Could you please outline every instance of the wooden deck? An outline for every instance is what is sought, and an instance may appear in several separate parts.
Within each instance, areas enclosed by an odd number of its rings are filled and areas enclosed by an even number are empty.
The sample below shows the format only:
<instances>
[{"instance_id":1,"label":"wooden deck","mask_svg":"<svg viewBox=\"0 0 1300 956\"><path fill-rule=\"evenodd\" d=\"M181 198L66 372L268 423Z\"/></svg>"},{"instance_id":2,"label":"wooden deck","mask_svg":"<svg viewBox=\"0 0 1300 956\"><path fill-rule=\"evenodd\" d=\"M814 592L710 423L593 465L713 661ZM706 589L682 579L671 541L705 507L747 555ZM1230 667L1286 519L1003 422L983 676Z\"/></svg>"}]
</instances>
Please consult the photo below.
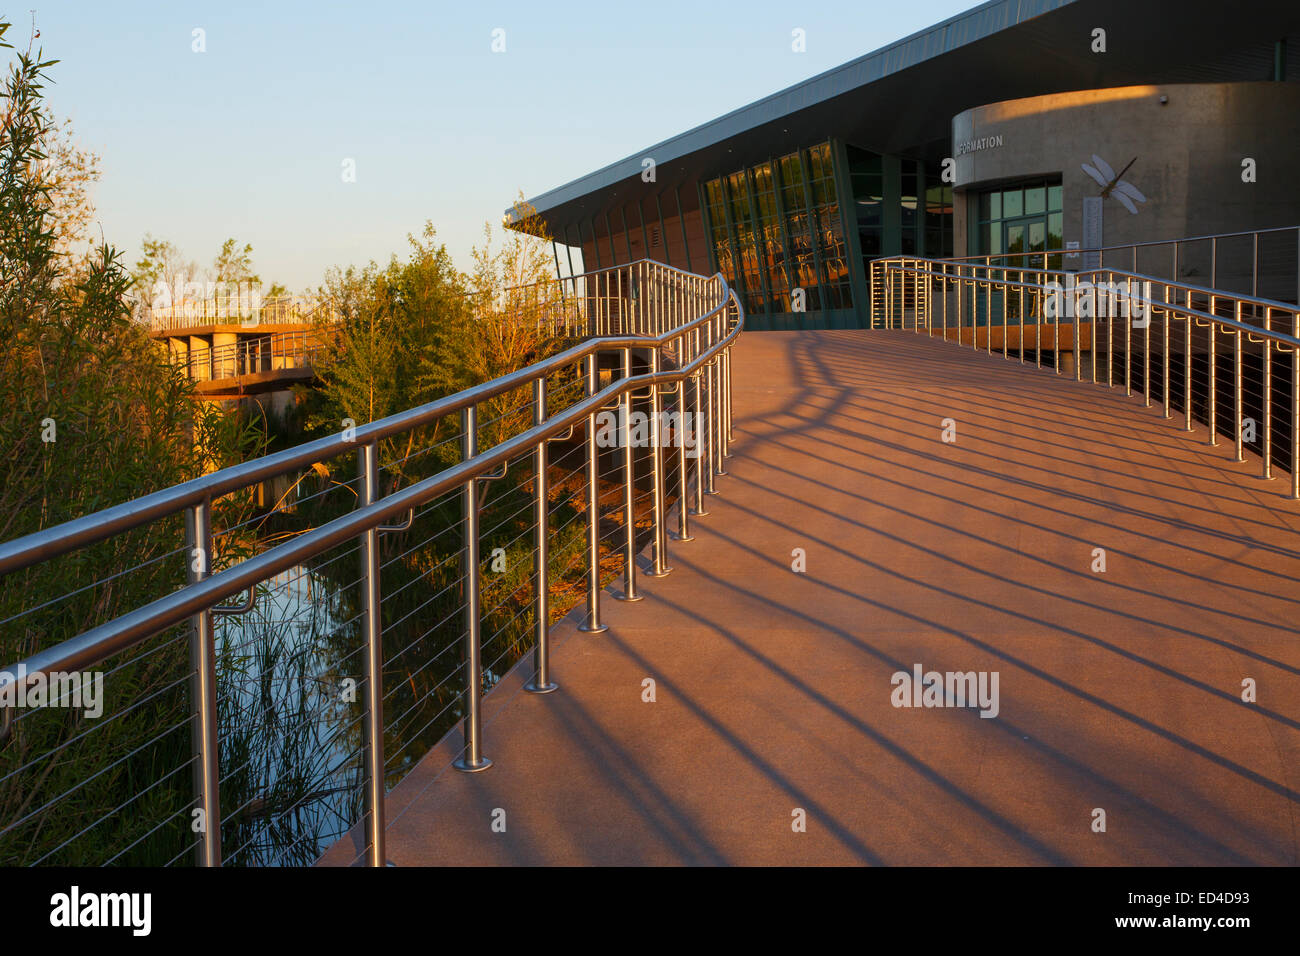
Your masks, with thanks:
<instances>
[{"instance_id":1,"label":"wooden deck","mask_svg":"<svg viewBox=\"0 0 1300 956\"><path fill-rule=\"evenodd\" d=\"M461 742L455 731L389 795L388 859L399 864L1297 864L1300 757L1300 505L1283 497L1287 478L1257 480L1258 459L1238 465L1140 400L907 331L747 333L734 360L735 453L689 543L670 542L670 576L642 581L644 602L602 601L608 633L578 634L570 618L555 629L554 674L561 691L541 697L518 692L529 673L518 667L485 700L484 752L496 765L474 776L447 769ZM971 707L894 707L893 675L915 667L938 672L998 672L997 716L983 718ZM321 863L346 866L362 853L356 834L335 844ZM790 570L796 547L807 553L805 573ZM940 440L945 418L956 423L956 443ZM645 679L655 681L655 702L642 702ZM806 833L791 828L797 809L806 814ZM1240 699L1247 680L1257 687L1253 704ZM1093 571L1098 547L1105 550L1105 573Z\"/></svg>"}]
</instances>

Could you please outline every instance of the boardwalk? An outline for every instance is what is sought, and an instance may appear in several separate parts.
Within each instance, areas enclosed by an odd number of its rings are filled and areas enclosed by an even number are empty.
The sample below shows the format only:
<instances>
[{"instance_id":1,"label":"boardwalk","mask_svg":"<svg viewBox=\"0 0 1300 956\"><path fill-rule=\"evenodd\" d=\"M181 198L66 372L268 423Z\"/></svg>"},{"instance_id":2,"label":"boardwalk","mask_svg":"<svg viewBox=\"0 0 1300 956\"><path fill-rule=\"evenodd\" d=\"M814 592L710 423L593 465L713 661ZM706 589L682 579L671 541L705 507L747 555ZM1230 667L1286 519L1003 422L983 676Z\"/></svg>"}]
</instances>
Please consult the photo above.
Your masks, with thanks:
<instances>
[{"instance_id":1,"label":"boardwalk","mask_svg":"<svg viewBox=\"0 0 1300 956\"><path fill-rule=\"evenodd\" d=\"M496 766L476 776L445 770L460 734L431 753L389 797L388 858L397 864L1296 864L1300 769L1300 505L1281 497L1283 481L1256 480L1257 462L1232 464L1227 445L1211 448L1135 398L903 332L753 333L742 338L735 360L736 453L690 543L671 543L669 577L641 580L646 600L631 606L605 600L606 635L576 634L569 619L556 630L554 672L562 690L542 698L520 693L518 668L485 701L485 751ZM1000 713L985 720L973 709L894 708L890 675L917 665L933 671L998 671ZM327 852L324 863L349 863L361 849L351 837ZM940 441L942 419L956 420L956 444ZM1257 682L1258 703L1240 702L1245 678ZM807 811L807 833L791 832L793 809ZM794 548L807 551L806 574L790 570ZM646 677L656 681L656 702L641 702ZM506 833L491 828L495 808L506 810ZM1106 813L1106 833L1091 829L1096 807ZM1106 571L1093 572L1095 548L1105 548Z\"/></svg>"}]
</instances>

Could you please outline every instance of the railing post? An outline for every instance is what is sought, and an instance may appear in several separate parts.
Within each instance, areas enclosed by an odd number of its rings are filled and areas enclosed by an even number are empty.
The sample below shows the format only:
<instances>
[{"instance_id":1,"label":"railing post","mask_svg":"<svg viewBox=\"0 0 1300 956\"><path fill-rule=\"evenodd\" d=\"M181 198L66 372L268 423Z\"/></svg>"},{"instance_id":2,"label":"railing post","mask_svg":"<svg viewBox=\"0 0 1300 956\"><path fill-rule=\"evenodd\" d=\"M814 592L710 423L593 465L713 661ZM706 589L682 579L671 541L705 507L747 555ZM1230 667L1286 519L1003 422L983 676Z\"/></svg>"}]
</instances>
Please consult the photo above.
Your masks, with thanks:
<instances>
[{"instance_id":1,"label":"railing post","mask_svg":"<svg viewBox=\"0 0 1300 956\"><path fill-rule=\"evenodd\" d=\"M365 647L363 660L366 708L363 732L367 826L370 866L385 866L385 809L383 711L380 575L378 529L375 525L361 535L359 554L361 579L362 631ZM367 443L359 448L358 507L367 507L378 499L378 468L376 443Z\"/></svg>"},{"instance_id":2,"label":"railing post","mask_svg":"<svg viewBox=\"0 0 1300 956\"><path fill-rule=\"evenodd\" d=\"M942 333L945 343L948 341L947 332L947 313L948 263L944 262L941 266L941 277L939 281L939 285L941 297L941 313Z\"/></svg>"},{"instance_id":3,"label":"railing post","mask_svg":"<svg viewBox=\"0 0 1300 956\"><path fill-rule=\"evenodd\" d=\"M1042 367L1041 349L1042 343L1042 321L1045 317L1045 305L1047 297L1046 289L1041 285L1039 287L1040 291L1037 296L1039 303L1039 312L1043 314L1034 317L1035 333L1036 363L1036 368L1041 369Z\"/></svg>"},{"instance_id":4,"label":"railing post","mask_svg":"<svg viewBox=\"0 0 1300 956\"><path fill-rule=\"evenodd\" d=\"M1184 377L1185 405L1184 413L1185 421L1184 431L1189 432L1193 431L1192 376L1192 338L1194 321L1190 313L1190 304L1191 294L1189 289L1187 296L1187 307L1188 313L1185 317L1184 352Z\"/></svg>"},{"instance_id":5,"label":"railing post","mask_svg":"<svg viewBox=\"0 0 1300 956\"><path fill-rule=\"evenodd\" d=\"M723 382L722 396L724 403L723 428L723 452L725 457L731 457L731 443L734 439L732 428L732 387L730 353L730 345L724 349L722 354ZM724 336L728 332L724 327Z\"/></svg>"},{"instance_id":6,"label":"railing post","mask_svg":"<svg viewBox=\"0 0 1300 956\"><path fill-rule=\"evenodd\" d=\"M695 418L687 409L687 381L683 379L678 382L677 400L679 437L677 442L678 474L678 529L675 540L684 541L694 540L689 531L688 517L689 503L689 489L687 465L686 442L688 438L693 439L693 451L698 454L700 437ZM678 339L679 368L687 364L686 355L686 346L687 334L683 334Z\"/></svg>"},{"instance_id":7,"label":"railing post","mask_svg":"<svg viewBox=\"0 0 1300 956\"><path fill-rule=\"evenodd\" d=\"M197 809L201 810L203 826L196 850L196 865L203 867L222 866L222 849L219 786L219 753L215 641L211 609L205 608L190 618L190 704L195 716L191 719L192 779ZM186 533L189 556L187 577L189 584L197 583L208 576L211 562L212 539L209 499L186 510Z\"/></svg>"},{"instance_id":8,"label":"railing post","mask_svg":"<svg viewBox=\"0 0 1300 956\"><path fill-rule=\"evenodd\" d=\"M695 507L693 513L697 516L706 516L710 513L706 509L704 500L705 488L705 473L707 466L708 423L703 401L702 390L704 384L702 381L703 369L697 369L692 377L694 397L693 409L696 421L700 426L697 431L696 439L695 480ZM703 336L700 328L696 327L692 332L693 344L693 360L702 354L701 344Z\"/></svg>"},{"instance_id":9,"label":"railing post","mask_svg":"<svg viewBox=\"0 0 1300 956\"><path fill-rule=\"evenodd\" d=\"M1244 412L1242 375L1243 369L1243 347L1241 329L1237 328L1234 335L1234 353L1233 357L1234 367L1234 462L1244 462L1243 431L1243 416ZM1235 319L1239 324L1242 320L1242 300L1237 297L1235 305Z\"/></svg>"},{"instance_id":10,"label":"railing post","mask_svg":"<svg viewBox=\"0 0 1300 956\"><path fill-rule=\"evenodd\" d=\"M599 633L608 630L608 626L601 623L599 609L600 576L599 543L599 470L598 447L596 441L597 414L593 408L586 421L587 467L587 523L588 571L587 594L587 620L577 629L587 633ZM588 397L599 391L599 377L597 355L593 351L585 360Z\"/></svg>"},{"instance_id":11,"label":"railing post","mask_svg":"<svg viewBox=\"0 0 1300 956\"><path fill-rule=\"evenodd\" d=\"M535 598L535 615L534 676L524 686L525 691L537 694L551 693L559 686L549 678L549 492L547 439L541 439L534 450L536 539L534 550ZM544 376L533 381L534 425L543 425L548 417L546 380Z\"/></svg>"},{"instance_id":12,"label":"railing post","mask_svg":"<svg viewBox=\"0 0 1300 956\"><path fill-rule=\"evenodd\" d=\"M1095 276L1089 284L1090 288L1088 294L1090 301L1090 314L1089 318L1091 383L1095 385L1098 384L1097 375L1097 356L1098 348L1097 325L1097 309L1098 303Z\"/></svg>"},{"instance_id":13,"label":"railing post","mask_svg":"<svg viewBox=\"0 0 1300 956\"><path fill-rule=\"evenodd\" d=\"M1113 286L1110 280L1110 274L1108 274L1105 296L1107 319L1107 387L1114 387L1113 375L1114 371L1114 359L1113 355L1115 298Z\"/></svg>"},{"instance_id":14,"label":"railing post","mask_svg":"<svg viewBox=\"0 0 1300 956\"><path fill-rule=\"evenodd\" d=\"M986 348L987 354L992 355L991 341L992 321L992 312L993 308L992 301L993 285L991 271L991 267L986 267L985 279L986 281Z\"/></svg>"},{"instance_id":15,"label":"railing post","mask_svg":"<svg viewBox=\"0 0 1300 956\"><path fill-rule=\"evenodd\" d=\"M1272 449L1272 344L1266 336L1263 342L1263 450L1262 479L1271 480L1273 476L1271 459ZM1272 307L1266 306L1264 312L1263 327L1266 332L1271 331Z\"/></svg>"},{"instance_id":16,"label":"railing post","mask_svg":"<svg viewBox=\"0 0 1300 956\"><path fill-rule=\"evenodd\" d=\"M1208 324L1208 384L1209 392L1208 399L1209 439L1208 444L1216 447L1218 443L1217 428L1217 332L1215 323L1213 319ZM1215 296L1211 296L1210 305L1210 315L1217 315L1217 305Z\"/></svg>"},{"instance_id":17,"label":"railing post","mask_svg":"<svg viewBox=\"0 0 1300 956\"><path fill-rule=\"evenodd\" d=\"M665 480L662 417L663 401L660 386L655 382L651 386L651 410L650 435L652 470L652 509L654 528L652 555L652 569L648 574L652 577L663 577L673 569L666 565ZM657 345L651 349L651 375L657 375L661 370L661 356Z\"/></svg>"},{"instance_id":18,"label":"railing post","mask_svg":"<svg viewBox=\"0 0 1300 956\"><path fill-rule=\"evenodd\" d=\"M1131 381L1132 373L1131 349L1132 343L1132 277L1127 277L1126 282L1126 314L1124 318L1125 340L1125 396L1131 396L1132 385Z\"/></svg>"},{"instance_id":19,"label":"railing post","mask_svg":"<svg viewBox=\"0 0 1300 956\"><path fill-rule=\"evenodd\" d=\"M624 520L625 540L624 585L621 600L632 602L641 600L636 583L636 572L635 481L635 461L633 444L630 439L633 408L632 403L632 390L625 390L620 398L620 413L622 418L618 431L622 445L622 463L624 491ZM625 379L632 377L632 347L626 347L622 350L622 372Z\"/></svg>"},{"instance_id":20,"label":"railing post","mask_svg":"<svg viewBox=\"0 0 1300 956\"><path fill-rule=\"evenodd\" d=\"M1291 396L1291 455L1290 460L1291 500L1300 500L1300 349L1292 349ZM1300 339L1300 305L1299 303L1293 317L1292 336ZM1297 245L1300 250L1300 229L1297 233Z\"/></svg>"},{"instance_id":21,"label":"railing post","mask_svg":"<svg viewBox=\"0 0 1300 956\"><path fill-rule=\"evenodd\" d=\"M705 495L717 495L714 483L716 460L716 428L715 393L712 362L707 362L702 368L704 391L704 404L706 419L706 433L707 439L705 451L706 468L705 473ZM712 323L706 323L707 336L704 345L706 351L712 345L713 339Z\"/></svg>"},{"instance_id":22,"label":"railing post","mask_svg":"<svg viewBox=\"0 0 1300 956\"><path fill-rule=\"evenodd\" d=\"M1161 397L1164 401L1166 419L1173 418L1169 410L1169 322L1173 317L1169 310L1169 294L1170 286L1165 285L1165 320L1163 326L1165 340L1161 352L1165 357L1161 380Z\"/></svg>"},{"instance_id":23,"label":"railing post","mask_svg":"<svg viewBox=\"0 0 1300 956\"><path fill-rule=\"evenodd\" d=\"M452 764L460 772L479 772L491 766L493 762L482 755L481 724L481 641L478 478L470 478L465 484L462 492L464 535L465 613L466 638L464 650L465 666L465 694L464 747L461 755ZM470 405L461 411L463 461L467 461L478 455L477 434L477 407Z\"/></svg>"},{"instance_id":24,"label":"railing post","mask_svg":"<svg viewBox=\"0 0 1300 956\"><path fill-rule=\"evenodd\" d=\"M724 452L723 423L724 407L722 380L722 367L721 350L711 360L711 397L714 440L713 448L714 476L723 476L727 474L723 458ZM711 330L711 343L718 343L723 339L721 313L710 322Z\"/></svg>"},{"instance_id":25,"label":"railing post","mask_svg":"<svg viewBox=\"0 0 1300 956\"><path fill-rule=\"evenodd\" d=\"M1146 312L1143 330L1144 336L1144 350L1143 383L1145 398L1145 407L1152 407L1152 402L1150 391L1150 331L1152 316L1152 307L1149 300L1145 304ZM1134 280L1129 278L1130 290L1133 288ZM1130 294L1130 312L1132 312L1132 298ZM1139 289L1143 288L1139 282Z\"/></svg>"}]
</instances>

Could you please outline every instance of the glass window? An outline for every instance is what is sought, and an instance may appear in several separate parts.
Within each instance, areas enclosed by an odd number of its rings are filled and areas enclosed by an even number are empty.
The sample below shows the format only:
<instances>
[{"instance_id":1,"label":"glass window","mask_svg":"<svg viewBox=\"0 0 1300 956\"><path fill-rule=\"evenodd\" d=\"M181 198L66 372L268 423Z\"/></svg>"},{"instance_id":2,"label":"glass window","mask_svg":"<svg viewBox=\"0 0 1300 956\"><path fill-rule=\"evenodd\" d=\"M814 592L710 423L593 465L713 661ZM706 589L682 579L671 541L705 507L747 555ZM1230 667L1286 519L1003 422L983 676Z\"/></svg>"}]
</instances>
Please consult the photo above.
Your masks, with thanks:
<instances>
[{"instance_id":1,"label":"glass window","mask_svg":"<svg viewBox=\"0 0 1300 956\"><path fill-rule=\"evenodd\" d=\"M1026 189L1024 193L1024 214L1029 215L1040 215L1046 211L1046 186Z\"/></svg>"},{"instance_id":2,"label":"glass window","mask_svg":"<svg viewBox=\"0 0 1300 956\"><path fill-rule=\"evenodd\" d=\"M1062 185L1039 181L1027 183L1010 188L979 194L977 208L977 240L982 244L975 254L1008 254L1028 251L1036 245L1039 251L1046 249L1059 249L1062 244Z\"/></svg>"}]
</instances>

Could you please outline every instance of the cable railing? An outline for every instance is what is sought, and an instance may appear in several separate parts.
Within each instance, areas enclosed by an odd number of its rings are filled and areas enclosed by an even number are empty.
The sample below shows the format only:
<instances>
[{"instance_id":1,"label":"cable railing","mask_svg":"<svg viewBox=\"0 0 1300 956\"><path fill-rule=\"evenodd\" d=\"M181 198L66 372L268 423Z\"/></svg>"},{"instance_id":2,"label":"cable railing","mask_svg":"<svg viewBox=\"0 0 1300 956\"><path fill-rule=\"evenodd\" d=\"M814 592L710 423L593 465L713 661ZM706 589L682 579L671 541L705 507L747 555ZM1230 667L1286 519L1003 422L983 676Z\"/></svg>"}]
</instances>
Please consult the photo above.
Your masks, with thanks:
<instances>
[{"instance_id":1,"label":"cable railing","mask_svg":"<svg viewBox=\"0 0 1300 956\"><path fill-rule=\"evenodd\" d=\"M1012 267L1022 266L1070 271L1086 271L1108 267L1172 281L1191 280L1217 290L1300 304L1300 225L1099 247L1008 252L952 258L948 261Z\"/></svg>"},{"instance_id":2,"label":"cable railing","mask_svg":"<svg viewBox=\"0 0 1300 956\"><path fill-rule=\"evenodd\" d=\"M1231 437L1233 461L1244 462L1247 448L1260 456L1261 478L1272 479L1275 465L1289 471L1288 497L1300 500L1300 309L1293 303L1226 292L1220 289L1112 268L1098 268L1079 272L950 260L891 258L871 262L872 301L879 309L873 327L907 328L1042 368L1045 355L1054 372L1142 395L1147 408L1159 402L1166 420L1180 412L1184 431L1192 432L1197 421L1206 425L1208 445L1219 446L1221 436Z\"/></svg>"},{"instance_id":3,"label":"cable railing","mask_svg":"<svg viewBox=\"0 0 1300 956\"><path fill-rule=\"evenodd\" d=\"M367 863L385 864L386 791L458 723L462 730L455 768L471 773L487 768L481 699L517 661L526 660L529 693L553 691L548 631L571 608L586 632L602 631L602 589L621 574L623 600L637 598L637 556L647 547L653 575L667 573L668 540L690 541L690 517L703 515L731 447L731 350L745 323L740 304L721 276L701 277L632 264L618 280L607 270L574 285L592 301L619 300L617 332L593 336L533 365L419 407L216 472L0 545L0 630L5 646L29 649L0 673L0 863L306 864L359 824ZM294 527L282 507L242 508L267 481L288 479L309 522ZM603 304L585 315L602 332L616 323ZM29 597L28 584L49 581L53 596ZM73 695L98 680L104 692ZM644 441L632 422L644 417Z\"/></svg>"},{"instance_id":4,"label":"cable railing","mask_svg":"<svg viewBox=\"0 0 1300 956\"><path fill-rule=\"evenodd\" d=\"M643 259L627 264L607 267L584 273L506 289L492 304L499 310L515 316L534 317L538 327L555 336L572 337L635 334L651 331L659 317L680 318L699 311L712 295L711 280L649 259ZM485 293L471 292L469 296L479 296Z\"/></svg>"}]
</instances>

